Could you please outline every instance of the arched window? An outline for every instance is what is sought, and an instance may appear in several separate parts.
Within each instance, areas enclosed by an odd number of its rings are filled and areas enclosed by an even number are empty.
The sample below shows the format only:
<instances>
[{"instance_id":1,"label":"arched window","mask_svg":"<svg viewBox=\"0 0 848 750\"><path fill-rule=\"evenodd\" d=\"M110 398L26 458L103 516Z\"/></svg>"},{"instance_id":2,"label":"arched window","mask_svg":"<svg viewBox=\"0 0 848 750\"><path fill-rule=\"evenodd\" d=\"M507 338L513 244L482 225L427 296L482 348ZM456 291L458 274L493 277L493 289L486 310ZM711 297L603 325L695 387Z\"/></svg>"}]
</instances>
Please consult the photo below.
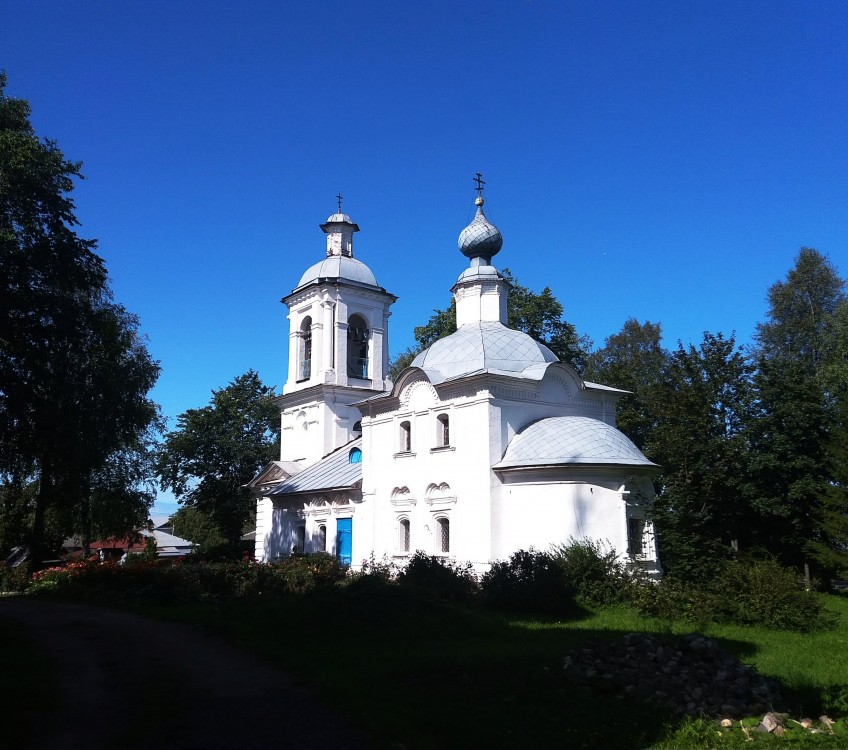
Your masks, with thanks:
<instances>
[{"instance_id":1,"label":"arched window","mask_svg":"<svg viewBox=\"0 0 848 750\"><path fill-rule=\"evenodd\" d=\"M366 321L358 315L352 315L348 321L347 340L347 361L348 377L363 379L368 379L368 338L369 334Z\"/></svg>"},{"instance_id":2,"label":"arched window","mask_svg":"<svg viewBox=\"0 0 848 750\"><path fill-rule=\"evenodd\" d=\"M361 421L356 421L352 427L352 431L355 433L361 433L362 431L362 425Z\"/></svg>"},{"instance_id":3,"label":"arched window","mask_svg":"<svg viewBox=\"0 0 848 750\"><path fill-rule=\"evenodd\" d=\"M299 348L298 381L308 380L311 376L312 354L312 318L308 316L303 319L300 327L299 338Z\"/></svg>"},{"instance_id":4,"label":"arched window","mask_svg":"<svg viewBox=\"0 0 848 750\"><path fill-rule=\"evenodd\" d=\"M352 448L349 453L349 463L351 464L362 463L362 453L361 449L357 448Z\"/></svg>"},{"instance_id":5,"label":"arched window","mask_svg":"<svg viewBox=\"0 0 848 750\"><path fill-rule=\"evenodd\" d=\"M442 517L436 520L436 550L437 554L448 554L450 551L450 522L448 518Z\"/></svg>"},{"instance_id":6,"label":"arched window","mask_svg":"<svg viewBox=\"0 0 848 750\"><path fill-rule=\"evenodd\" d=\"M326 546L327 532L326 525L322 524L318 526L318 530L316 542L317 546L317 550L322 552L326 550Z\"/></svg>"},{"instance_id":7,"label":"arched window","mask_svg":"<svg viewBox=\"0 0 848 750\"><path fill-rule=\"evenodd\" d=\"M404 421L400 423L399 430L399 452L411 452L411 423L408 421Z\"/></svg>"},{"instance_id":8,"label":"arched window","mask_svg":"<svg viewBox=\"0 0 848 750\"><path fill-rule=\"evenodd\" d=\"M400 518L398 525L398 548L400 552L407 553L410 551L411 537L411 529L410 520L407 518Z\"/></svg>"},{"instance_id":9,"label":"arched window","mask_svg":"<svg viewBox=\"0 0 848 750\"><path fill-rule=\"evenodd\" d=\"M450 445L450 440L449 417L447 414L440 414L437 418L437 447L446 447Z\"/></svg>"}]
</instances>

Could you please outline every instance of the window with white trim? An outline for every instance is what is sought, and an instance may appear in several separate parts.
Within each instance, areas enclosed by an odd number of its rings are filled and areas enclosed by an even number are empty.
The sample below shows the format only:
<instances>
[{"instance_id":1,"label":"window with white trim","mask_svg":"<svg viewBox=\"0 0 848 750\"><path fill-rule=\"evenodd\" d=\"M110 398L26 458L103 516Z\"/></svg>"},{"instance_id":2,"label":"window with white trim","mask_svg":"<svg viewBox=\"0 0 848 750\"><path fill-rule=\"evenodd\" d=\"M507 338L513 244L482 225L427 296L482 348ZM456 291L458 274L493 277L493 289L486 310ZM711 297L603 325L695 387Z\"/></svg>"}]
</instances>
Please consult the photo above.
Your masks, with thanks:
<instances>
[{"instance_id":1,"label":"window with white trim","mask_svg":"<svg viewBox=\"0 0 848 750\"><path fill-rule=\"evenodd\" d=\"M326 551L327 532L327 528L325 524L319 524L317 531L317 536L316 541L317 551L321 552Z\"/></svg>"},{"instance_id":2,"label":"window with white trim","mask_svg":"<svg viewBox=\"0 0 848 750\"><path fill-rule=\"evenodd\" d=\"M298 349L299 359L297 377L298 382L310 379L312 370L312 318L308 316L303 319L300 327Z\"/></svg>"},{"instance_id":3,"label":"window with white trim","mask_svg":"<svg viewBox=\"0 0 848 750\"><path fill-rule=\"evenodd\" d=\"M651 549L651 540L648 523L645 518L628 517L627 522L627 535L628 553L631 557L638 558L650 557Z\"/></svg>"},{"instance_id":4,"label":"window with white trim","mask_svg":"<svg viewBox=\"0 0 848 750\"><path fill-rule=\"evenodd\" d=\"M436 519L436 554L450 554L450 520L446 517L440 517Z\"/></svg>"},{"instance_id":5,"label":"window with white trim","mask_svg":"<svg viewBox=\"0 0 848 750\"><path fill-rule=\"evenodd\" d=\"M440 414L437 418L437 439L436 443L437 447L446 447L450 446L450 431L449 418L448 414Z\"/></svg>"},{"instance_id":6,"label":"window with white trim","mask_svg":"<svg viewBox=\"0 0 848 750\"><path fill-rule=\"evenodd\" d=\"M410 421L406 420L399 424L399 452L411 452L411 425Z\"/></svg>"},{"instance_id":7,"label":"window with white trim","mask_svg":"<svg viewBox=\"0 0 848 750\"><path fill-rule=\"evenodd\" d=\"M411 524L409 518L400 518L398 522L398 550L402 553L407 553L410 551L411 543Z\"/></svg>"}]
</instances>

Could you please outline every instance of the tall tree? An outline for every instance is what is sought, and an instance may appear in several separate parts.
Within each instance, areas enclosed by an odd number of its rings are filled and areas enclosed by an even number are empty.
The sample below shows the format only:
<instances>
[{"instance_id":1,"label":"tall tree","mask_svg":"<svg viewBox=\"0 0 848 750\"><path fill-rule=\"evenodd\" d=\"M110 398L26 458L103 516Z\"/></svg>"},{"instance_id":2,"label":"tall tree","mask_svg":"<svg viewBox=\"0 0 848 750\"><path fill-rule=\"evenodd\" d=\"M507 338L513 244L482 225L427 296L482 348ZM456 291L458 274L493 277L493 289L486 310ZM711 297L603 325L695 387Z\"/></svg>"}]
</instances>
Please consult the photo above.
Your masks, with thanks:
<instances>
[{"instance_id":1,"label":"tall tree","mask_svg":"<svg viewBox=\"0 0 848 750\"><path fill-rule=\"evenodd\" d=\"M758 373L755 381L758 404L751 426L751 476L748 490L751 502L762 511L769 534L764 543L795 565L817 564L825 574L837 568L848 568L848 469L845 452L848 435L848 309L845 292L846 284L830 261L815 249L802 248L785 279L770 286L768 320L758 326L756 354Z\"/></svg>"},{"instance_id":2,"label":"tall tree","mask_svg":"<svg viewBox=\"0 0 848 750\"><path fill-rule=\"evenodd\" d=\"M670 355L662 345L661 324L648 322L640 323L633 317L624 322L621 332L607 337L603 347L589 354L584 375L586 379L629 391L631 392L619 400L617 408L617 426L643 451L656 425L655 404L657 390L668 364Z\"/></svg>"},{"instance_id":3,"label":"tall tree","mask_svg":"<svg viewBox=\"0 0 848 750\"><path fill-rule=\"evenodd\" d=\"M17 493L17 507L26 500L30 506L28 536L36 562L44 552L45 522L50 511L60 519L64 531L74 531L73 519L86 516L78 512L90 499L97 477L111 457L136 446L156 424L157 409L147 396L160 372L138 333L138 321L112 299L102 258L95 254L96 242L77 237L74 204L69 195L80 176L80 164L66 160L54 141L38 139L29 121L30 109L26 101L5 95L6 77L0 73L0 472L8 492ZM35 492L21 495L34 482Z\"/></svg>"},{"instance_id":4,"label":"tall tree","mask_svg":"<svg viewBox=\"0 0 848 750\"><path fill-rule=\"evenodd\" d=\"M828 345L833 342L832 330L837 309L845 300L846 281L841 278L830 260L815 249L803 247L796 258L794 266L788 273L785 281L777 281L768 291L769 308L767 321L758 325L756 337L760 354L769 358L800 362L813 372L836 354Z\"/></svg>"},{"instance_id":5,"label":"tall tree","mask_svg":"<svg viewBox=\"0 0 848 750\"><path fill-rule=\"evenodd\" d=\"M578 335L575 327L564 319L564 308L547 286L539 294L523 286L506 267L502 273L509 286L507 302L508 327L525 332L536 340L548 346L561 361L568 362L582 372L591 343L586 338ZM393 359L390 368L390 376L394 379L411 363L415 356L438 340L457 331L455 300L447 308L435 310L426 324L416 327L414 331L416 346L408 349Z\"/></svg>"},{"instance_id":6,"label":"tall tree","mask_svg":"<svg viewBox=\"0 0 848 750\"><path fill-rule=\"evenodd\" d=\"M232 381L227 387L213 391L210 403L204 407L186 411L177 417L177 428L167 434L157 459L157 472L163 488L172 490L183 505L196 508L213 520L232 546L236 546L253 504L252 496L244 485L269 461L279 453L279 409L276 404L274 389L264 385L255 371L251 370Z\"/></svg>"},{"instance_id":7,"label":"tall tree","mask_svg":"<svg viewBox=\"0 0 848 750\"><path fill-rule=\"evenodd\" d=\"M680 347L671 356L654 403L656 423L647 445L647 454L664 468L657 481L659 490L654 509L664 564L669 571L693 580L709 571L709 565L746 541L750 514L743 501L742 487L745 474L746 448L744 428L751 405L750 367L733 337L726 339L720 334L705 333L700 347Z\"/></svg>"}]
</instances>

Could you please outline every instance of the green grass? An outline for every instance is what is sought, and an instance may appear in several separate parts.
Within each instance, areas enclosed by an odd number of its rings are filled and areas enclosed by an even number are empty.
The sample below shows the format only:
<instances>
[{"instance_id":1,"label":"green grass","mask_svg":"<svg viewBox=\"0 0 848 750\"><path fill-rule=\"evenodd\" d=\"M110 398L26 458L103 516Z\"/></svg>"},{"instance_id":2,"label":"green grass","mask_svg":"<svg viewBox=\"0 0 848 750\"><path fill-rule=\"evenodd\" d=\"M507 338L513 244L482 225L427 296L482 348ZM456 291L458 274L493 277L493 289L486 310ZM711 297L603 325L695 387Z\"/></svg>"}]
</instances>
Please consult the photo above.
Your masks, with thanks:
<instances>
[{"instance_id":1,"label":"green grass","mask_svg":"<svg viewBox=\"0 0 848 750\"><path fill-rule=\"evenodd\" d=\"M569 650L598 635L614 638L633 630L682 635L695 627L643 617L628 608L606 609L570 622L504 617L474 608L453 605L395 587L350 588L260 602L233 601L212 605L147 608L155 616L201 624L295 673L371 735L377 747L400 749L487 747L498 748L570 746L612 748L753 745L777 739L759 737L747 743L740 730L720 736L712 722L684 722L650 706L570 685L563 678L561 660ZM779 679L798 714L818 716L820 688L847 680L848 654L844 648L847 617L837 631L801 635L744 627L712 626L701 629L764 673ZM846 735L802 735L793 731L780 742L782 747L848 747ZM829 597L829 606L844 615L848 609L845 600Z\"/></svg>"}]
</instances>

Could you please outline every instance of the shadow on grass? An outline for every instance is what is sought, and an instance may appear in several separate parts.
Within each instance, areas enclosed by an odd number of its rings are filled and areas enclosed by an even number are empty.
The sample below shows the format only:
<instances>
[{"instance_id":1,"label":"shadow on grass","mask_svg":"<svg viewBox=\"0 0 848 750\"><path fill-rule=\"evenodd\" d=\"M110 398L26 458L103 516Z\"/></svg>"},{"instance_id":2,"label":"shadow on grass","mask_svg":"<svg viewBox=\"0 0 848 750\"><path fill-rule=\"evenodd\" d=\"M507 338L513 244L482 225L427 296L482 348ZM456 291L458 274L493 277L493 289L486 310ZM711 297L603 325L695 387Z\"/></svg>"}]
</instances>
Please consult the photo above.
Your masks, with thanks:
<instances>
[{"instance_id":1,"label":"shadow on grass","mask_svg":"<svg viewBox=\"0 0 848 750\"><path fill-rule=\"evenodd\" d=\"M594 614L582 610L566 623L555 618L521 618L443 600L427 592L365 581L360 585L275 600L224 602L214 606L185 606L156 610L155 615L202 624L293 672L367 731L379 748L457 748L576 747L635 748L655 745L677 721L668 710L619 696L599 687L577 687L565 679L561 663L567 652L596 636L612 640L640 627L617 626L615 621L599 622ZM743 657L756 652L756 643L717 638L724 649ZM650 631L663 635L661 626Z\"/></svg>"}]
</instances>

